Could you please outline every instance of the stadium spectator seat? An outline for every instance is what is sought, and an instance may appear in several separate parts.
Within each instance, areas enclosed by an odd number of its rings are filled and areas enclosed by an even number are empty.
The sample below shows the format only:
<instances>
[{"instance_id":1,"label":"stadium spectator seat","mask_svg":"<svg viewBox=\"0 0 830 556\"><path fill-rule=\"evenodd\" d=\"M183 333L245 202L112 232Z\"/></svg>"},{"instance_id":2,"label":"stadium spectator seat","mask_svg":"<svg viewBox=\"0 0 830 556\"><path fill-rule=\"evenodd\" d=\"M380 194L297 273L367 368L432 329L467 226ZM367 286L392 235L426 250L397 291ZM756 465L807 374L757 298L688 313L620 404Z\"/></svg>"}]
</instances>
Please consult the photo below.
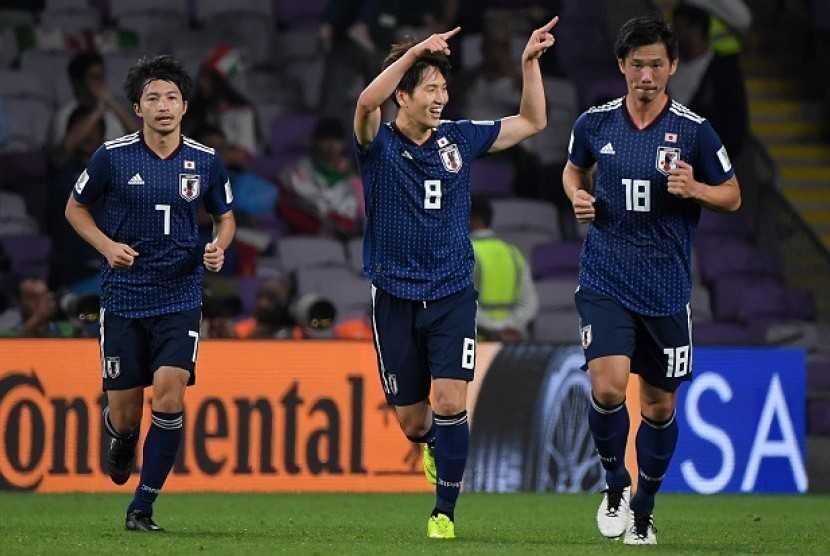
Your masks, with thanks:
<instances>
[{"instance_id":1,"label":"stadium spectator seat","mask_svg":"<svg viewBox=\"0 0 830 556\"><path fill-rule=\"evenodd\" d=\"M711 322L695 323L693 329L693 337L695 345L722 345L745 346L757 345L761 343L758 337L754 335L750 329L744 325L736 322L710 321Z\"/></svg>"},{"instance_id":2,"label":"stadium spectator seat","mask_svg":"<svg viewBox=\"0 0 830 556\"><path fill-rule=\"evenodd\" d=\"M10 140L3 150L10 151L29 151L43 148L47 142L50 120L47 115L51 114L51 107L40 100L35 98L10 98L4 100L7 121L10 134Z\"/></svg>"},{"instance_id":3,"label":"stadium spectator seat","mask_svg":"<svg viewBox=\"0 0 830 556\"><path fill-rule=\"evenodd\" d=\"M61 104L73 97L69 78L67 72L69 62L75 53L68 50L53 50L27 49L20 54L20 71L27 74L39 76L45 87L45 91L52 100L52 104L56 106Z\"/></svg>"},{"instance_id":4,"label":"stadium spectator seat","mask_svg":"<svg viewBox=\"0 0 830 556\"><path fill-rule=\"evenodd\" d=\"M296 271L297 296L301 296L311 293L315 293L324 297L331 301L337 309L338 321L365 315L371 305L370 282L362 276L354 272L351 268L335 266L336 267L319 267L301 268Z\"/></svg>"},{"instance_id":5,"label":"stadium spectator seat","mask_svg":"<svg viewBox=\"0 0 830 556\"><path fill-rule=\"evenodd\" d=\"M557 164L562 165L566 162L571 129L580 113L576 87L572 80L561 78L544 77L543 82L546 94L548 121L547 126L539 133L527 139L524 143L530 151L536 155L541 163L547 165Z\"/></svg>"},{"instance_id":6,"label":"stadium spectator seat","mask_svg":"<svg viewBox=\"0 0 830 556\"><path fill-rule=\"evenodd\" d=\"M694 324L712 321L713 317L711 302L711 296L707 287L699 283L693 282L692 287L690 305Z\"/></svg>"},{"instance_id":7,"label":"stadium spectator seat","mask_svg":"<svg viewBox=\"0 0 830 556\"><path fill-rule=\"evenodd\" d=\"M45 28L59 29L67 33L78 34L84 31L100 29L101 23L101 15L99 11L88 6L82 8L72 7L58 7L48 6L40 13L40 25Z\"/></svg>"},{"instance_id":8,"label":"stadium spectator seat","mask_svg":"<svg viewBox=\"0 0 830 556\"><path fill-rule=\"evenodd\" d=\"M508 230L500 230L496 232L497 236L506 242L511 244L518 248L528 262L531 260L533 251L536 247L550 242L554 239L549 233L536 230L506 229Z\"/></svg>"},{"instance_id":9,"label":"stadium spectator seat","mask_svg":"<svg viewBox=\"0 0 830 556\"><path fill-rule=\"evenodd\" d=\"M244 276L236 277L237 292L242 303L243 310L243 314L248 315L253 315L257 292L262 284L267 278L263 276L255 275L253 276Z\"/></svg>"},{"instance_id":10,"label":"stadium spectator seat","mask_svg":"<svg viewBox=\"0 0 830 556\"><path fill-rule=\"evenodd\" d=\"M170 52L189 27L189 16L187 4L184 0L131 0L127 1L110 1L110 15L118 24L120 28L134 31L138 35L140 48L143 53L161 54Z\"/></svg>"},{"instance_id":11,"label":"stadium spectator seat","mask_svg":"<svg viewBox=\"0 0 830 556\"><path fill-rule=\"evenodd\" d=\"M277 117L271 121L269 128L271 155L304 154L310 149L310 139L312 131L317 122L317 117L309 114L285 114Z\"/></svg>"},{"instance_id":12,"label":"stadium spectator seat","mask_svg":"<svg viewBox=\"0 0 830 556\"><path fill-rule=\"evenodd\" d=\"M772 279L783 280L781 264L777 257L770 251L754 246L742 240L728 236L716 235L699 236L696 242L696 250L701 278L706 283L712 283L718 280L722 275L739 273L755 276L766 276Z\"/></svg>"},{"instance_id":13,"label":"stadium spectator seat","mask_svg":"<svg viewBox=\"0 0 830 556\"><path fill-rule=\"evenodd\" d=\"M357 272L362 274L363 270L363 236L355 237L349 239L346 245L346 250L349 263L352 268Z\"/></svg>"},{"instance_id":14,"label":"stadium spectator seat","mask_svg":"<svg viewBox=\"0 0 830 556\"><path fill-rule=\"evenodd\" d=\"M322 23L326 8L329 0L278 0L276 3L276 15L278 23L282 26L291 29L315 29Z\"/></svg>"},{"instance_id":15,"label":"stadium spectator seat","mask_svg":"<svg viewBox=\"0 0 830 556\"><path fill-rule=\"evenodd\" d=\"M830 359L808 359L807 364L806 384L807 390L807 434L815 436L830 436Z\"/></svg>"},{"instance_id":16,"label":"stadium spectator seat","mask_svg":"<svg viewBox=\"0 0 830 556\"><path fill-rule=\"evenodd\" d=\"M561 236L558 214L553 204L542 200L513 198L515 199L497 199L492 202L493 214L492 227L498 235L506 231L532 231L541 232L549 235L551 240L560 240Z\"/></svg>"},{"instance_id":17,"label":"stadium spectator seat","mask_svg":"<svg viewBox=\"0 0 830 556\"><path fill-rule=\"evenodd\" d=\"M31 217L27 213L25 200L22 195L9 191L0 190L0 236L8 236L34 234L38 233L38 223Z\"/></svg>"},{"instance_id":18,"label":"stadium spectator seat","mask_svg":"<svg viewBox=\"0 0 830 556\"><path fill-rule=\"evenodd\" d=\"M462 34L461 37L461 69L466 70L476 67L482 62L482 54L481 47L484 36L480 33ZM519 65L523 51L527 43L527 37L513 34L510 38L512 59Z\"/></svg>"},{"instance_id":19,"label":"stadium spectator seat","mask_svg":"<svg viewBox=\"0 0 830 556\"><path fill-rule=\"evenodd\" d=\"M626 91L625 81L621 77L613 55L613 43L607 32L605 4L603 0L562 0L561 21L556 27L557 47L554 51L559 65L566 77L573 81L577 88L580 111L592 106L623 95Z\"/></svg>"},{"instance_id":20,"label":"stadium spectator seat","mask_svg":"<svg viewBox=\"0 0 830 556\"><path fill-rule=\"evenodd\" d=\"M319 266L348 266L343 245L338 241L327 237L309 236L287 236L282 239L278 246L279 256L285 269L289 271L295 271L300 268Z\"/></svg>"},{"instance_id":21,"label":"stadium spectator seat","mask_svg":"<svg viewBox=\"0 0 830 556\"><path fill-rule=\"evenodd\" d=\"M11 261L12 267L16 273L34 275L46 279L49 272L49 255L51 247L51 240L47 236L38 234L21 235L0 237L0 241L3 245L5 252Z\"/></svg>"},{"instance_id":22,"label":"stadium spectator seat","mask_svg":"<svg viewBox=\"0 0 830 556\"><path fill-rule=\"evenodd\" d=\"M473 162L471 169L471 186L473 194L480 194L492 199L508 198L513 196L512 185L514 177L514 171L512 167L509 163L500 160L489 158L482 158Z\"/></svg>"},{"instance_id":23,"label":"stadium spectator seat","mask_svg":"<svg viewBox=\"0 0 830 556\"><path fill-rule=\"evenodd\" d=\"M556 277L576 278L579 270L579 259L582 247L582 242L565 242L555 241L537 245L533 250L530 259L531 269L533 277L537 279Z\"/></svg>"}]
</instances>

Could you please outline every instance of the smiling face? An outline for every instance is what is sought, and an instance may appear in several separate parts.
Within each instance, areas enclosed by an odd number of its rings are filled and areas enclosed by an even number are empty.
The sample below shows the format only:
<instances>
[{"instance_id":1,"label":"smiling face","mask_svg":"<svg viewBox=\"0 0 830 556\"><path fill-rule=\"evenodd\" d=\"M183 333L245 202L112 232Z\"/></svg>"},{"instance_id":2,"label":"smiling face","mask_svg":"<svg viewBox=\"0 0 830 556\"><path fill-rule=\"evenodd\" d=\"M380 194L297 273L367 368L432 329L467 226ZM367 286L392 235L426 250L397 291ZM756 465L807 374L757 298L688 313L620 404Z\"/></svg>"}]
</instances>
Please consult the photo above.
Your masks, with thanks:
<instances>
[{"instance_id":1,"label":"smiling face","mask_svg":"<svg viewBox=\"0 0 830 556\"><path fill-rule=\"evenodd\" d=\"M188 102L183 100L181 92L176 84L170 81L156 79L146 84L142 92L139 103L134 104L135 113L144 120L144 134L151 131L161 135L166 135L179 132L182 118L187 109Z\"/></svg>"},{"instance_id":2,"label":"smiling face","mask_svg":"<svg viewBox=\"0 0 830 556\"><path fill-rule=\"evenodd\" d=\"M625 76L629 95L641 103L650 103L666 94L667 84L670 76L674 74L677 68L677 60L670 61L666 47L662 42L633 48L625 58L618 60L620 70Z\"/></svg>"},{"instance_id":3,"label":"smiling face","mask_svg":"<svg viewBox=\"0 0 830 556\"><path fill-rule=\"evenodd\" d=\"M396 98L400 107L399 115L405 117L411 125L423 130L434 128L439 125L442 112L449 98L446 79L436 67L429 66L421 73L421 79L410 94L399 89L396 93Z\"/></svg>"}]
</instances>

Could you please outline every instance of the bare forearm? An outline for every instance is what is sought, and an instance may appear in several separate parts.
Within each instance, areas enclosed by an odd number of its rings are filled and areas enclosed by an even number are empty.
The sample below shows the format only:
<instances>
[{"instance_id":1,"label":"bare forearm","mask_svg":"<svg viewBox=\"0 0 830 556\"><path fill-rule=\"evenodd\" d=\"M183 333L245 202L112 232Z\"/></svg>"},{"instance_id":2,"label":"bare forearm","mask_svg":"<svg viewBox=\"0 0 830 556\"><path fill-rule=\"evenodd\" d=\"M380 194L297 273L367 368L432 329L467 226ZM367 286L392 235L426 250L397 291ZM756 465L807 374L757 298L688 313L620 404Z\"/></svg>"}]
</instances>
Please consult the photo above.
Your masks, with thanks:
<instances>
[{"instance_id":1,"label":"bare forearm","mask_svg":"<svg viewBox=\"0 0 830 556\"><path fill-rule=\"evenodd\" d=\"M404 54L401 58L389 66L367 85L358 98L358 107L367 113L379 108L394 92L400 81L406 72L416 62L416 57L411 50Z\"/></svg>"},{"instance_id":2,"label":"bare forearm","mask_svg":"<svg viewBox=\"0 0 830 556\"><path fill-rule=\"evenodd\" d=\"M223 249L223 251L228 249L232 242L235 234L236 228L235 219L230 211L214 219L214 237L213 242Z\"/></svg>"},{"instance_id":3,"label":"bare forearm","mask_svg":"<svg viewBox=\"0 0 830 556\"><path fill-rule=\"evenodd\" d=\"M535 132L541 131L547 124L546 102L540 67L538 57L537 59L527 60L523 61L522 82L522 95L520 105L519 115L528 122Z\"/></svg>"}]
</instances>

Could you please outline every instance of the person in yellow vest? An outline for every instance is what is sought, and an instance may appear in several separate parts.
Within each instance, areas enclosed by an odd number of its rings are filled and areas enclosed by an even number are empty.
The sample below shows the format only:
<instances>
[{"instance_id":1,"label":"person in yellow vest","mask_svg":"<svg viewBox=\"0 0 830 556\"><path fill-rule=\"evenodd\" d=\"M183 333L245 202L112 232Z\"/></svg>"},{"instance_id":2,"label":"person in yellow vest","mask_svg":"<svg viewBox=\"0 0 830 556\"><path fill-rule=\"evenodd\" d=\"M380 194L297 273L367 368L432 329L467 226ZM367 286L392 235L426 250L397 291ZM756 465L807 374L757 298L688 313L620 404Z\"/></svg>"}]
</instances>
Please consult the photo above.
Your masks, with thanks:
<instances>
[{"instance_id":1,"label":"person in yellow vest","mask_svg":"<svg viewBox=\"0 0 830 556\"><path fill-rule=\"evenodd\" d=\"M478 292L477 330L482 340L513 342L528 339L528 325L535 317L539 308L539 300L532 278L529 265L519 249L497 237L490 227L493 213L491 204L486 197L474 195L471 202L470 236L475 255L474 284Z\"/></svg>"}]
</instances>

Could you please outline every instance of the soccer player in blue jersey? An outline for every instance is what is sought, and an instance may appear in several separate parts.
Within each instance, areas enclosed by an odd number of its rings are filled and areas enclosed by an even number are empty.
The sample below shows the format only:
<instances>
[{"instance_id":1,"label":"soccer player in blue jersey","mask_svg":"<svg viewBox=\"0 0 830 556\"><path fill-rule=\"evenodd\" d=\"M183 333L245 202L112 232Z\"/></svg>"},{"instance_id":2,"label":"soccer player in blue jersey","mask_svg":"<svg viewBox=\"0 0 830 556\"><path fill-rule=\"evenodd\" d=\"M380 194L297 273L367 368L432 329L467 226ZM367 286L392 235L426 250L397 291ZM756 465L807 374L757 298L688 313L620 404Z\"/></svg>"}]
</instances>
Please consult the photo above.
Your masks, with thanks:
<instances>
[{"instance_id":1,"label":"soccer player in blue jersey","mask_svg":"<svg viewBox=\"0 0 830 556\"><path fill-rule=\"evenodd\" d=\"M606 476L607 488L597 515L599 531L606 537L624 536L625 544L655 544L656 540L652 517L655 499L677 443L676 402L679 385L692 377L691 322L689 308L691 285L691 246L702 206L715 211L737 211L741 202L739 185L725 148L710 123L667 96L666 86L678 63L678 41L672 28L657 17L632 18L620 28L614 50L627 84L627 95L584 112L574 125L563 182L578 222L591 224L581 253L581 269L575 301L580 315L581 338L592 386L592 402L588 420ZM625 467L625 452L630 422L624 401L630 372L638 373L641 421L636 437L638 480L636 493L630 500L631 478Z\"/></svg>"},{"instance_id":2,"label":"soccer player in blue jersey","mask_svg":"<svg viewBox=\"0 0 830 556\"><path fill-rule=\"evenodd\" d=\"M424 465L427 478L436 485L436 504L426 526L429 538L454 538L454 512L467 459L469 439L466 406L467 383L474 378L477 294L471 278L474 260L468 230L471 199L470 168L475 158L510 147L542 130L546 124L546 105L538 58L555 42L551 32L556 18L532 33L522 56L523 90L519 114L496 121L445 121L440 118L448 99L447 89L449 41L461 28L431 36L418 44L413 41L393 46L384 63L384 70L360 93L354 119L356 148L364 189L367 218L364 242L363 267L372 284L374 337L382 386L388 403L393 406L404 434L411 440L425 444ZM398 109L395 121L381 123L381 105L391 96ZM432 389L434 407L429 403Z\"/></svg>"},{"instance_id":3,"label":"soccer player in blue jersey","mask_svg":"<svg viewBox=\"0 0 830 556\"><path fill-rule=\"evenodd\" d=\"M215 273L221 269L235 230L230 183L223 165L214 150L181 135L180 125L191 89L191 81L181 64L168 55L139 61L128 73L124 88L137 116L143 120L142 130L105 143L96 152L77 181L66 208L66 217L77 232L103 255L100 336L103 384L109 402L102 418L106 432L112 437L107 466L112 481L119 485L126 483L132 472L143 409L144 387L153 386L151 427L144 440L140 480L127 511L126 530L161 531L152 519L153 505L173 465L181 439L185 388L194 383L201 315L202 266ZM197 213L202 202L214 221L214 240L203 247L198 244ZM90 205L103 198L105 216L99 226L90 214Z\"/></svg>"}]
</instances>

